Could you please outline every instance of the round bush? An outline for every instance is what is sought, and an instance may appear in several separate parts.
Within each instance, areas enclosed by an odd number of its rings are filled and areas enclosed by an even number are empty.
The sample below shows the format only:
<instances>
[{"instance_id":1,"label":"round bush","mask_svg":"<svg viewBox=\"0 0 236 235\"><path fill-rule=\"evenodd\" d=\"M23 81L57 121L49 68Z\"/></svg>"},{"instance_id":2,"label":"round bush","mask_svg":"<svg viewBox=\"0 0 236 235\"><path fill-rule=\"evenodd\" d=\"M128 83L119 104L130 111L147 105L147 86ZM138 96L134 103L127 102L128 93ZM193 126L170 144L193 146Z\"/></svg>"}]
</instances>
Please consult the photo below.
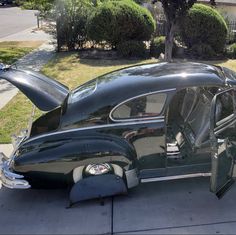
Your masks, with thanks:
<instances>
[{"instance_id":1,"label":"round bush","mask_svg":"<svg viewBox=\"0 0 236 235\"><path fill-rule=\"evenodd\" d=\"M162 52L164 55L165 51L165 37L163 36L159 36L161 37L157 37L152 40L150 47L150 55L154 57L159 57Z\"/></svg>"},{"instance_id":2,"label":"round bush","mask_svg":"<svg viewBox=\"0 0 236 235\"><path fill-rule=\"evenodd\" d=\"M149 40L156 27L155 22L150 12L146 9L140 6L134 2L130 0L120 0L114 1L106 1L96 8L94 15L90 18L88 29L88 34L91 39L97 42L105 41L115 46L120 42L124 41L135 40L142 41Z\"/></svg>"},{"instance_id":3,"label":"round bush","mask_svg":"<svg viewBox=\"0 0 236 235\"><path fill-rule=\"evenodd\" d=\"M220 14L220 13L211 7L201 4L195 4L189 11L188 15L183 21L181 27L181 34L182 38L186 45L190 48L200 43L201 44L209 45L217 54L223 52L226 41L227 34L228 30L227 25L224 19Z\"/></svg>"},{"instance_id":4,"label":"round bush","mask_svg":"<svg viewBox=\"0 0 236 235\"><path fill-rule=\"evenodd\" d=\"M145 57L146 55L146 45L142 41L138 41L130 40L131 41L127 41L121 42L117 44L117 48L118 54L122 56L123 57L136 57L134 58L141 57Z\"/></svg>"},{"instance_id":5,"label":"round bush","mask_svg":"<svg viewBox=\"0 0 236 235\"><path fill-rule=\"evenodd\" d=\"M231 45L227 47L226 51L227 57L228 57L232 59L236 59L236 43L235 43L231 44Z\"/></svg>"}]
</instances>

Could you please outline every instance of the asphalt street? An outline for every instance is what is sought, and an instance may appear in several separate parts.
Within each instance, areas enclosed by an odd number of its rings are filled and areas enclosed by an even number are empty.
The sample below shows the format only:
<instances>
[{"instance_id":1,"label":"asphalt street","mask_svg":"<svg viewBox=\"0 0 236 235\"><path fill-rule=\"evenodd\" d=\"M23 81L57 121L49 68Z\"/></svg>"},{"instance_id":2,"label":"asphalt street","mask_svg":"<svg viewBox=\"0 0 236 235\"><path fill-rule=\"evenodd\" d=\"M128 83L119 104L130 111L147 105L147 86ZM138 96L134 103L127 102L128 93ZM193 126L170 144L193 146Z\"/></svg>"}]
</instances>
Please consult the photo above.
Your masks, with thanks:
<instances>
[{"instance_id":1,"label":"asphalt street","mask_svg":"<svg viewBox=\"0 0 236 235\"><path fill-rule=\"evenodd\" d=\"M21 10L20 8L16 7L0 7L0 38L1 38L20 32L33 27L37 27L37 22L35 14L35 11L31 10Z\"/></svg>"}]
</instances>

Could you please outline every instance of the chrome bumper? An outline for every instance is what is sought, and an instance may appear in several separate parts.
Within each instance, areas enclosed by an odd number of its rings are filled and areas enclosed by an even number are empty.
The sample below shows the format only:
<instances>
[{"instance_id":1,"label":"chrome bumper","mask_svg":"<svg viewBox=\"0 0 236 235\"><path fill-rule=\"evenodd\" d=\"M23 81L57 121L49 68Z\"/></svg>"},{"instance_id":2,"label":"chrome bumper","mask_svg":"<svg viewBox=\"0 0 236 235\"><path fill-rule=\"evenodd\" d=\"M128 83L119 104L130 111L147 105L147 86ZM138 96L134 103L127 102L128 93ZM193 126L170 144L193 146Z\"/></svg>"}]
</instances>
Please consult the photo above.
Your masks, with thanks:
<instances>
[{"instance_id":1,"label":"chrome bumper","mask_svg":"<svg viewBox=\"0 0 236 235\"><path fill-rule=\"evenodd\" d=\"M31 187L27 181L22 179L25 178L21 175L16 174L11 172L10 168L11 162L12 161L11 158L7 158L3 153L0 153L0 187L1 189L2 185L8 188L13 189L27 189Z\"/></svg>"}]
</instances>

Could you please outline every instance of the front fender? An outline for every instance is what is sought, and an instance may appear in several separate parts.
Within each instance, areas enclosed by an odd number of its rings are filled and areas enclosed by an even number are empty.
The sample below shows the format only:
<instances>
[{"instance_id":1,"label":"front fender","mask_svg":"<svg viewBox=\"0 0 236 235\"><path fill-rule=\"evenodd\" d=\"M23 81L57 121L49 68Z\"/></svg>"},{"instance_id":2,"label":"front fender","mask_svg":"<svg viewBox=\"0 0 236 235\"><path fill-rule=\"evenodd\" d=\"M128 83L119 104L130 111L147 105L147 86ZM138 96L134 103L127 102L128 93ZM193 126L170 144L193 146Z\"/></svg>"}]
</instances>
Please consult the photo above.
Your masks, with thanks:
<instances>
[{"instance_id":1,"label":"front fender","mask_svg":"<svg viewBox=\"0 0 236 235\"><path fill-rule=\"evenodd\" d=\"M136 168L137 166L136 152L130 144L124 140L116 137L97 136L93 137L86 136L82 138L52 141L52 142L35 143L31 146L27 142L27 147L23 145L18 152L18 156L14 160L13 168L15 172L25 173L30 172L44 172L51 173L68 174L77 167L81 166L85 166L89 164L104 163L108 162L119 166L126 170L130 170Z\"/></svg>"}]
</instances>

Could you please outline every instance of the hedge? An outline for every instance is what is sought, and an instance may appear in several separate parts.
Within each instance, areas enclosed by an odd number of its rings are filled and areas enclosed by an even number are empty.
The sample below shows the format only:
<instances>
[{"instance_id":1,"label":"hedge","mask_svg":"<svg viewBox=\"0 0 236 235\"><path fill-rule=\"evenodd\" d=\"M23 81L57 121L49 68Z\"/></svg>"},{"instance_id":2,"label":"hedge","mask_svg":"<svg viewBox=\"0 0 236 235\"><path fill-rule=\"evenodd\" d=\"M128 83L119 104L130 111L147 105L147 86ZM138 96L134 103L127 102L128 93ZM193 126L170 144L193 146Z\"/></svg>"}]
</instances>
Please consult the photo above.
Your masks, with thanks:
<instances>
[{"instance_id":1,"label":"hedge","mask_svg":"<svg viewBox=\"0 0 236 235\"><path fill-rule=\"evenodd\" d=\"M186 18L182 21L181 30L181 36L184 42L190 49L198 44L204 45L205 50L208 46L208 50L212 50L216 53L222 53L225 46L228 29L227 25L224 19L217 10L213 9L212 7L201 4L195 4L189 11Z\"/></svg>"},{"instance_id":2,"label":"hedge","mask_svg":"<svg viewBox=\"0 0 236 235\"><path fill-rule=\"evenodd\" d=\"M116 46L118 43L131 40L142 41L149 40L152 34L155 30L156 25L154 20L150 12L145 8L140 6L131 0L120 0L114 1L106 1L104 2L96 8L94 14L91 18L88 25L88 35L90 39L99 42L105 41L109 43L113 46Z\"/></svg>"}]
</instances>

